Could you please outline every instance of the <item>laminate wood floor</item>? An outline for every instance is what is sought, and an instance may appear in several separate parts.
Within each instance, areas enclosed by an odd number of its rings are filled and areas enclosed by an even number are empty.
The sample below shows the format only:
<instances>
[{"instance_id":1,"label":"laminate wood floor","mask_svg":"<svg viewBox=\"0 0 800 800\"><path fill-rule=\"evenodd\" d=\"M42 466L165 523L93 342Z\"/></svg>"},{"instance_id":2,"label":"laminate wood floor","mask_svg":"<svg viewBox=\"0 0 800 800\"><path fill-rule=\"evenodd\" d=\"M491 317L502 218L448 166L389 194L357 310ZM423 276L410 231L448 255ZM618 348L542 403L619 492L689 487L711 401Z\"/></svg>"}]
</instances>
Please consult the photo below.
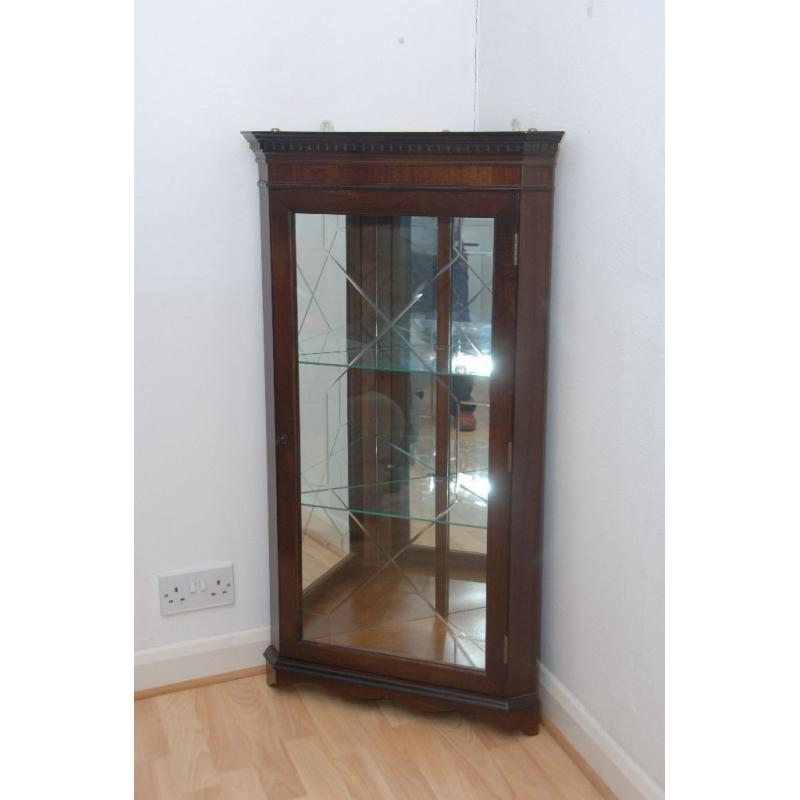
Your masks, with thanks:
<instances>
[{"instance_id":1,"label":"laminate wood floor","mask_svg":"<svg viewBox=\"0 0 800 800\"><path fill-rule=\"evenodd\" d=\"M410 711L392 703L354 702L314 686L268 687L263 675L143 699L135 702L135 800L368 800L476 800L486 798L524 798L534 800L596 800L602 797L544 728L536 737L504 732L454 713L434 714Z\"/></svg>"}]
</instances>

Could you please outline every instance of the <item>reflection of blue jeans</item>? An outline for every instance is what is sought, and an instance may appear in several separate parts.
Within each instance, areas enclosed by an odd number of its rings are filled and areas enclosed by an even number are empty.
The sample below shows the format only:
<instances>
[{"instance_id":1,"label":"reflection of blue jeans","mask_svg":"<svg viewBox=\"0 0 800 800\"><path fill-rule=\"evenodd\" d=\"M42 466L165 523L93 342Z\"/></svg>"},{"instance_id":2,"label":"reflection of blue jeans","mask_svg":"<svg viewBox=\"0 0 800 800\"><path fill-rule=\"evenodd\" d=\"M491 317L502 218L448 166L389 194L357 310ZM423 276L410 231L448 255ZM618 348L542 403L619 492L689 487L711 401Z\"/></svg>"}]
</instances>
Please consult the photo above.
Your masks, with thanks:
<instances>
[{"instance_id":1,"label":"reflection of blue jeans","mask_svg":"<svg viewBox=\"0 0 800 800\"><path fill-rule=\"evenodd\" d=\"M469 295L469 275L466 262L460 258L450 269L451 291L451 320L458 322L470 322ZM425 284L437 273L437 256L432 253L411 252L412 284L418 286ZM451 398L450 409L451 413L457 413L458 409L468 412L474 411L475 405L464 405L463 401L470 400L474 382L471 376L456 375L451 378L450 389L455 398ZM414 308L419 311L435 312L435 283L427 287L423 296Z\"/></svg>"},{"instance_id":2,"label":"reflection of blue jeans","mask_svg":"<svg viewBox=\"0 0 800 800\"><path fill-rule=\"evenodd\" d=\"M451 279L451 316L453 321L470 321L469 296L469 276L467 266L463 259L459 259L453 266L450 273Z\"/></svg>"},{"instance_id":3,"label":"reflection of blue jeans","mask_svg":"<svg viewBox=\"0 0 800 800\"><path fill-rule=\"evenodd\" d=\"M470 322L469 295L469 275L467 265L463 259L459 259L451 269L451 316L453 321ZM474 412L475 405L465 405L462 401L471 399L474 382L471 376L456 375L451 378L451 390L456 399L451 401L451 414L459 411Z\"/></svg>"},{"instance_id":4,"label":"reflection of blue jeans","mask_svg":"<svg viewBox=\"0 0 800 800\"><path fill-rule=\"evenodd\" d=\"M473 412L475 409L475 405L469 404L465 404L461 401L472 399L471 395L474 383L473 378L469 376L461 375L456 375L451 378L451 390L456 400L451 399L451 413L457 413L457 411Z\"/></svg>"}]
</instances>

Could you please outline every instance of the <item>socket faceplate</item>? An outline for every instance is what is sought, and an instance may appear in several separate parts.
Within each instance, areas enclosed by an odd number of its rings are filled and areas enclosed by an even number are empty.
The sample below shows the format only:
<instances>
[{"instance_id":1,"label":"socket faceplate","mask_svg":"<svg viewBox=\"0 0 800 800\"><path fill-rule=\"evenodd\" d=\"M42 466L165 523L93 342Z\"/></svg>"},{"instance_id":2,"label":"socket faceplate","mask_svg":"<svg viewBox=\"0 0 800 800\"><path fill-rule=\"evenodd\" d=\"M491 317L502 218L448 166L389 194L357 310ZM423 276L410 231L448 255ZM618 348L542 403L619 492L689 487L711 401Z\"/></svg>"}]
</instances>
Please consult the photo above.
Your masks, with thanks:
<instances>
[{"instance_id":1,"label":"socket faceplate","mask_svg":"<svg viewBox=\"0 0 800 800\"><path fill-rule=\"evenodd\" d=\"M223 563L203 568L166 573L158 575L158 582L160 609L163 616L223 605L233 604L235 599L232 563Z\"/></svg>"}]
</instances>

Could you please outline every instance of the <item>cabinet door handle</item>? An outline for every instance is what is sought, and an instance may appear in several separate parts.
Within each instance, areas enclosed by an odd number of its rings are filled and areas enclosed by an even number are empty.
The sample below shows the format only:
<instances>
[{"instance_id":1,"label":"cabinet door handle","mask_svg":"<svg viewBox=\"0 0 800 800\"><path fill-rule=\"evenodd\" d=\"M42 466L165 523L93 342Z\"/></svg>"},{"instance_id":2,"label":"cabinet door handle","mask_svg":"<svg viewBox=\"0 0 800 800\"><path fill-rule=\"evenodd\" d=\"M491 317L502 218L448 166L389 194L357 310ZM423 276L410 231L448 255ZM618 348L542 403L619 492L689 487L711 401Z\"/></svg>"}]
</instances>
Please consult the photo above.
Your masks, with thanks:
<instances>
[{"instance_id":1,"label":"cabinet door handle","mask_svg":"<svg viewBox=\"0 0 800 800\"><path fill-rule=\"evenodd\" d=\"M276 439L276 445L287 445L289 440L288 435L284 433L277 436Z\"/></svg>"}]
</instances>

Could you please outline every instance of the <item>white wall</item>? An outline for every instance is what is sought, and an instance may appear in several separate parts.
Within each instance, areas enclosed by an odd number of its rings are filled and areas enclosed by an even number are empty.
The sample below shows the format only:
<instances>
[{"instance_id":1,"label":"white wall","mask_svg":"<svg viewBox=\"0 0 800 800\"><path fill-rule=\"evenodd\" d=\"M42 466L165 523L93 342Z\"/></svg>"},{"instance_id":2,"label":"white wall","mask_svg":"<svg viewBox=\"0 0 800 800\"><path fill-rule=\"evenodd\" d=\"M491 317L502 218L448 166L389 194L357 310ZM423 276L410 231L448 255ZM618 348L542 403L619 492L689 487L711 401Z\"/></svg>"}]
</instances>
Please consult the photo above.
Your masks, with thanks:
<instances>
[{"instance_id":1,"label":"white wall","mask_svg":"<svg viewBox=\"0 0 800 800\"><path fill-rule=\"evenodd\" d=\"M332 119L338 130L474 128L475 0L394 3L234 2L136 0L136 650L141 664L152 666L168 653L184 658L217 645L193 641L226 634L237 647L249 647L267 623L265 449L258 215L255 163L238 131L246 128L318 129L321 119ZM663 386L662 29L660 3L631 0L493 0L480 5L478 130L508 129L512 116L533 127L565 130L557 175L545 525L544 664L651 777L663 785ZM235 606L161 619L154 576L159 571L216 560L234 561L238 597Z\"/></svg>"},{"instance_id":2,"label":"white wall","mask_svg":"<svg viewBox=\"0 0 800 800\"><path fill-rule=\"evenodd\" d=\"M137 0L135 37L136 297L136 478L135 626L137 663L148 663L177 643L234 632L262 630L267 625L266 550L266 477L257 173L253 156L239 130L275 128L315 130L327 118L340 130L473 129L474 119L475 0L411 1L389 4L352 0L345 5L301 0L285 3L243 0L221 3L208 0ZM234 606L164 618L159 615L155 574L161 571L221 560L234 562L237 596Z\"/></svg>"},{"instance_id":3,"label":"white wall","mask_svg":"<svg viewBox=\"0 0 800 800\"><path fill-rule=\"evenodd\" d=\"M663 544L663 12L661 3L629 0L496 0L480 4L478 129L505 129L516 116L524 127L565 130L556 175L545 516L542 661L656 782L663 786L664 549Z\"/></svg>"}]
</instances>

